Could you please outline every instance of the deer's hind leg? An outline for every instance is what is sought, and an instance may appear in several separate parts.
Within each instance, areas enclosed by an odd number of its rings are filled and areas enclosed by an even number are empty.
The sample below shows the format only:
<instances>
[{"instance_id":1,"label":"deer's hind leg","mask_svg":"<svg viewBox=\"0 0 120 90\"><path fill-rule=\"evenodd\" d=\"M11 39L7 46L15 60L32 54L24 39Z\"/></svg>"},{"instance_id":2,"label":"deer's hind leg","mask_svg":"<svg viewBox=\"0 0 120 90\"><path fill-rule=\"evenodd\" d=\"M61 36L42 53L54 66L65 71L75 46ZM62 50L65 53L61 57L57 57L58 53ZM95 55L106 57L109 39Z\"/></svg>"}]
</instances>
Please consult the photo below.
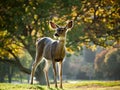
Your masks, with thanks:
<instances>
[{"instance_id":1,"label":"deer's hind leg","mask_svg":"<svg viewBox=\"0 0 120 90\"><path fill-rule=\"evenodd\" d=\"M30 84L33 84L33 79L37 66L39 65L42 58L42 53L40 53L37 49L36 51L36 55L35 60L32 66L31 74L30 79Z\"/></svg>"}]
</instances>

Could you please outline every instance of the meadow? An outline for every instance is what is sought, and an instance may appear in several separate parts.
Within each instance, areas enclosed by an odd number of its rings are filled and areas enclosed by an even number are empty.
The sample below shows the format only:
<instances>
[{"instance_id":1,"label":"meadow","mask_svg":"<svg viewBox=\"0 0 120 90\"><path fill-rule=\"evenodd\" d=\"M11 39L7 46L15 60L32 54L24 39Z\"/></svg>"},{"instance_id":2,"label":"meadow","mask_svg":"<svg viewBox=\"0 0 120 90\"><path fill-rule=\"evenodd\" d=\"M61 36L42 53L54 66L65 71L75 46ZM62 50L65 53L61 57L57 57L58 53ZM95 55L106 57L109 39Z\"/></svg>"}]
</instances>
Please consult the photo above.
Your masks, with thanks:
<instances>
[{"instance_id":1,"label":"meadow","mask_svg":"<svg viewBox=\"0 0 120 90\"><path fill-rule=\"evenodd\" d=\"M4 83L0 83L0 90L120 90L120 81L71 81L63 83L64 88L62 89L58 88L54 88L54 84L51 84L51 88L48 88L44 85L40 85L36 84L32 85L26 84L16 84Z\"/></svg>"}]
</instances>

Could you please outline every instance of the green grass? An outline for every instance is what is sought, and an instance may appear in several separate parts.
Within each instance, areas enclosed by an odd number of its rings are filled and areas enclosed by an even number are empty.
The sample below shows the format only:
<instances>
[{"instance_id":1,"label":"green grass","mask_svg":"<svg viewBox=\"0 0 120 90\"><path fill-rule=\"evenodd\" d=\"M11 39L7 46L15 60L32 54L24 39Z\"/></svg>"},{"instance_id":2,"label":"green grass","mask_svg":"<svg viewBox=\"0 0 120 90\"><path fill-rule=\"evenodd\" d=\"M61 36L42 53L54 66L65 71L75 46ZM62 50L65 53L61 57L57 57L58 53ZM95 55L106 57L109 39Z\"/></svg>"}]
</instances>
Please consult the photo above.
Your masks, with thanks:
<instances>
[{"instance_id":1,"label":"green grass","mask_svg":"<svg viewBox=\"0 0 120 90\"><path fill-rule=\"evenodd\" d=\"M120 81L76 81L78 82L72 81L70 81L66 83L63 83L64 89L61 89L57 88L59 89L54 88L54 84L51 85L51 88L48 89L46 86L39 85L33 84L35 85L23 84L14 84L4 83L0 83L0 90L120 90Z\"/></svg>"}]
</instances>

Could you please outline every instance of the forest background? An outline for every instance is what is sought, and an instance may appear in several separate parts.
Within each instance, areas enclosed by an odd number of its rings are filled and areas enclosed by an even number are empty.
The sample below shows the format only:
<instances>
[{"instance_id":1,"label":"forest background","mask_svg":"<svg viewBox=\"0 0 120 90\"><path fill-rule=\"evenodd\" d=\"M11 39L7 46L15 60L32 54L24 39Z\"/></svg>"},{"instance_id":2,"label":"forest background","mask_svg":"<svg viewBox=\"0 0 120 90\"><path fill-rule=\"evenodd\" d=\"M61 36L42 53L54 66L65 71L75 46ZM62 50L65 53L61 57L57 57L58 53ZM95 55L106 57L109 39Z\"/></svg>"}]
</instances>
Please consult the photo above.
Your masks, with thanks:
<instances>
[{"instance_id":1,"label":"forest background","mask_svg":"<svg viewBox=\"0 0 120 90\"><path fill-rule=\"evenodd\" d=\"M44 37L49 37L54 38L53 35L54 31L49 26L49 21L52 21L60 25L64 25L70 20L74 20L74 27L69 31L67 35L66 46L67 52L63 67L63 77L64 81L67 80L119 80L120 78L120 20L120 0L0 0L0 82L7 82L11 83L14 82L21 83L25 83L29 82L29 77L31 70L31 66L34 60L35 56L35 43L38 38ZM45 80L44 75L42 70L45 62L42 62L37 69L35 76L36 81L41 84L45 84ZM53 79L52 69L51 67L49 74L50 78Z\"/></svg>"}]
</instances>

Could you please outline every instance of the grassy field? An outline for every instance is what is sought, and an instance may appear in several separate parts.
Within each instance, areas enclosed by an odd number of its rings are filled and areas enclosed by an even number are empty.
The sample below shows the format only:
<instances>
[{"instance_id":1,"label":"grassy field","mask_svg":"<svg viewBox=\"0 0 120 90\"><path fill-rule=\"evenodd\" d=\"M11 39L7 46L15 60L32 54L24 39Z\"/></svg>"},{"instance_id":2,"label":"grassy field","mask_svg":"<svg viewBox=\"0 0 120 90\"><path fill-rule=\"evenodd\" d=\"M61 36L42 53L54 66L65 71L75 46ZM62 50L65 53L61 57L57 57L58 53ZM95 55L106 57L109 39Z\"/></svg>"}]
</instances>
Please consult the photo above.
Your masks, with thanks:
<instances>
[{"instance_id":1,"label":"grassy field","mask_svg":"<svg viewBox=\"0 0 120 90\"><path fill-rule=\"evenodd\" d=\"M38 85L34 84L36 85L22 84L12 84L4 83L0 83L0 90L120 90L120 81L69 81L71 82L63 83L64 89L54 88L54 84L51 85L51 88L47 88L46 86Z\"/></svg>"}]
</instances>

